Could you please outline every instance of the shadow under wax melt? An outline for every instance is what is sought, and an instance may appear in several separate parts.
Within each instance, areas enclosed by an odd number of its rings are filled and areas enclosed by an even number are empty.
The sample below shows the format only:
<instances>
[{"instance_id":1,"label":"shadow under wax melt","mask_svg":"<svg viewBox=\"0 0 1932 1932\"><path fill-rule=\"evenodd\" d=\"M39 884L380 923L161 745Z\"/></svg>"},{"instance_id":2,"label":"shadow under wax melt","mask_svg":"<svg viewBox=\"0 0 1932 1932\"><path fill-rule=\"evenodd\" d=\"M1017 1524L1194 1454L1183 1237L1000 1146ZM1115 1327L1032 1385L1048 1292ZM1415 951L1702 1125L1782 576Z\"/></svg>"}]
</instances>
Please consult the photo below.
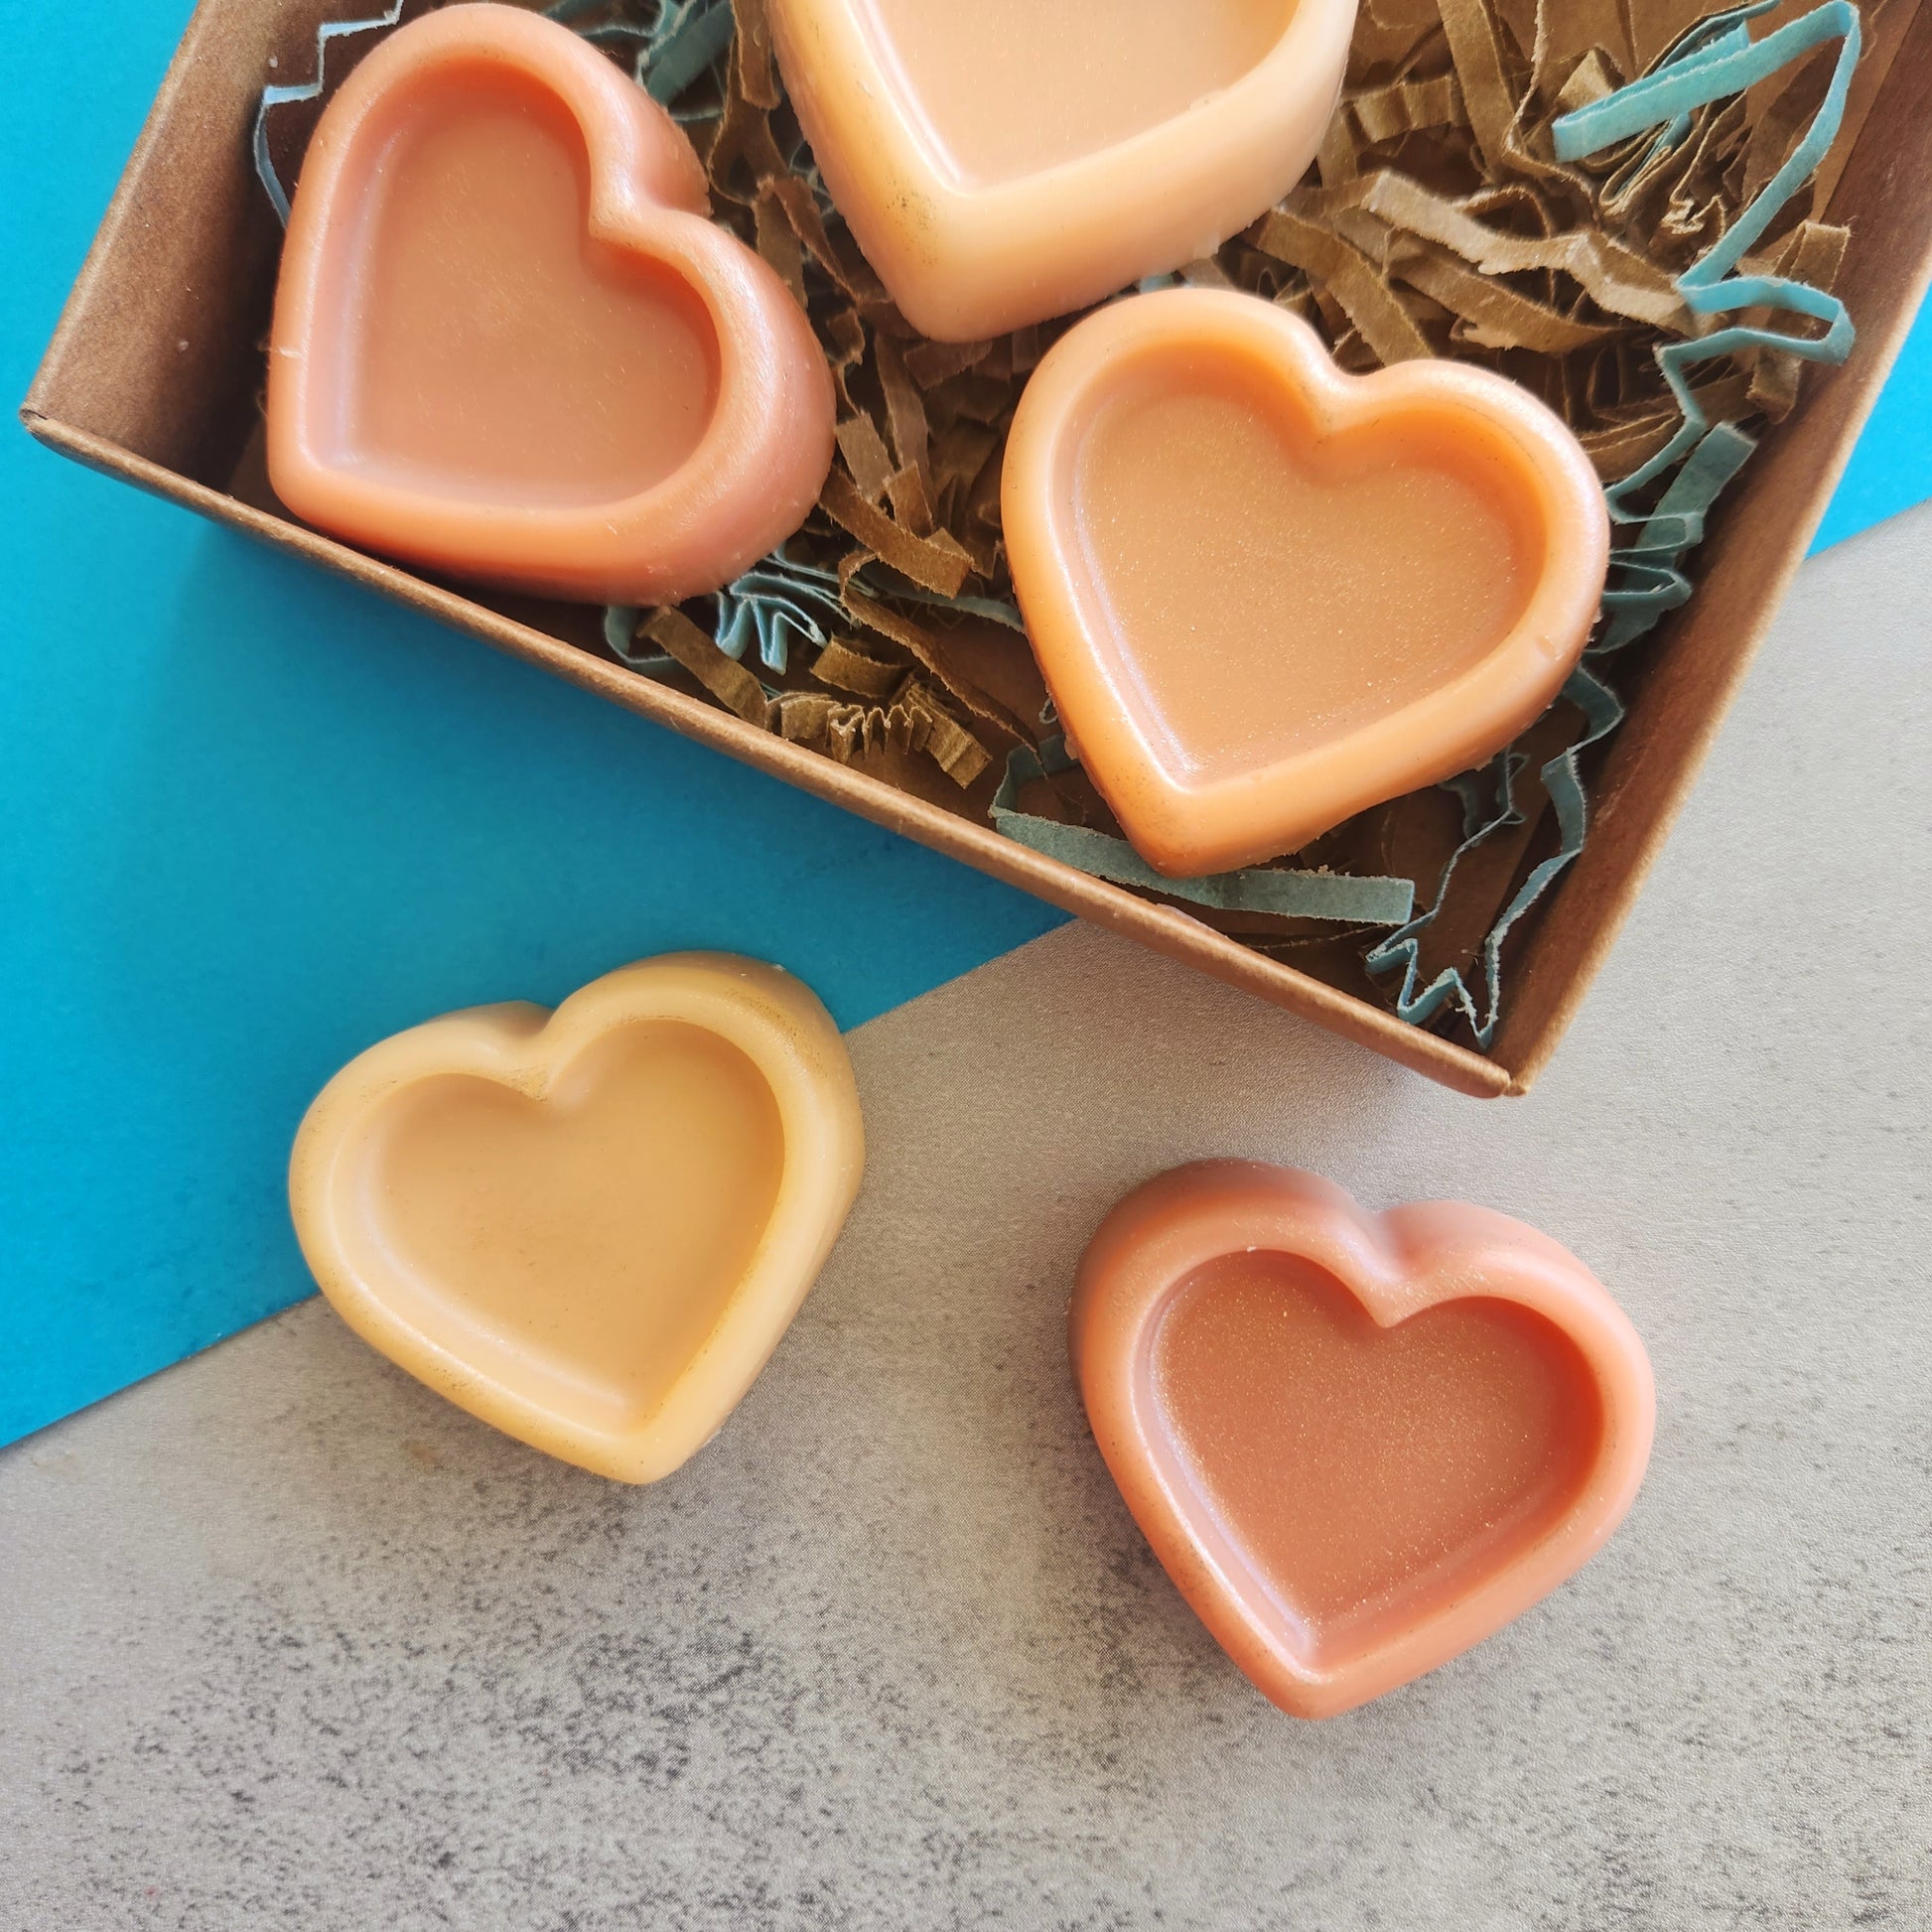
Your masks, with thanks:
<instances>
[{"instance_id":1,"label":"shadow under wax melt","mask_svg":"<svg viewBox=\"0 0 1932 1932\"><path fill-rule=\"evenodd\" d=\"M496 584L567 599L626 604L666 603L720 588L791 533L813 504L833 458L831 374L806 319L774 270L706 216L709 196L699 159L671 116L591 45L561 25L510 6L467 3L424 16L394 32L359 64L320 117L294 198L277 290L267 391L267 463L274 489L299 516L371 550Z\"/></svg>"},{"instance_id":2,"label":"shadow under wax melt","mask_svg":"<svg viewBox=\"0 0 1932 1932\"><path fill-rule=\"evenodd\" d=\"M1600 1548L1630 1506L1646 1466L1654 1426L1654 1385L1641 1341L1615 1303L1575 1256L1527 1225L1471 1204L1432 1201L1370 1215L1330 1182L1298 1171L1226 1160L1177 1169L1142 1186L1109 1213L1082 1258L1069 1323L1074 1366L1098 1447L1157 1557L1214 1637L1266 1697L1297 1717L1331 1717L1410 1681L1484 1639L1569 1578Z\"/></svg>"},{"instance_id":3,"label":"shadow under wax melt","mask_svg":"<svg viewBox=\"0 0 1932 1932\"><path fill-rule=\"evenodd\" d=\"M1292 852L1355 813L1482 762L1547 709L1578 660L1597 612L1608 560L1608 514L1590 462L1568 428L1527 390L1484 370L1441 360L1404 362L1360 378L1340 371L1299 318L1248 294L1179 288L1122 301L1080 322L1046 355L1022 396L1004 460L1002 517L1017 595L1046 682L1084 766L1142 857L1170 877L1213 874Z\"/></svg>"},{"instance_id":4,"label":"shadow under wax melt","mask_svg":"<svg viewBox=\"0 0 1932 1932\"><path fill-rule=\"evenodd\" d=\"M1313 160L1342 86L1357 0L772 0L773 37L788 92L832 198L901 313L923 336L950 343L988 338L1082 308L1144 277L1209 254L1285 195Z\"/></svg>"},{"instance_id":5,"label":"shadow under wax melt","mask_svg":"<svg viewBox=\"0 0 1932 1932\"><path fill-rule=\"evenodd\" d=\"M449 1015L379 1042L336 1074L308 1112L295 1143L289 1186L297 1237L326 1297L363 1339L442 1395L532 1447L621 1481L650 1482L676 1469L720 1429L771 1354L826 1260L859 1187L864 1134L851 1064L833 1021L807 987L776 968L731 955L666 955L606 975L550 1011L520 1002Z\"/></svg>"}]
</instances>

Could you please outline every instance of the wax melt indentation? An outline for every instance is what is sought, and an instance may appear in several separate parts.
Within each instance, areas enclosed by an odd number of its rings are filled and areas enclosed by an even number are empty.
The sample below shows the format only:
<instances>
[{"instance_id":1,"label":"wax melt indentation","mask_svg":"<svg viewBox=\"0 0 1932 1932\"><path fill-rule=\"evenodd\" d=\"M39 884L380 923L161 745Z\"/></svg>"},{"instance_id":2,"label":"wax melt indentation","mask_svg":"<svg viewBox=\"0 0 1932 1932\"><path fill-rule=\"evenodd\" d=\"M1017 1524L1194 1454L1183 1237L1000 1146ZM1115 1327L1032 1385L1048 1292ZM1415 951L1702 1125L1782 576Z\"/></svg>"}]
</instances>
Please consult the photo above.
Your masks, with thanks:
<instances>
[{"instance_id":1,"label":"wax melt indentation","mask_svg":"<svg viewBox=\"0 0 1932 1932\"><path fill-rule=\"evenodd\" d=\"M481 1075L451 1074L425 1080L397 1100L363 1155L364 1236L387 1249L389 1277L404 1284L417 1325L431 1332L456 1324L498 1380L536 1401L602 1409L618 1426L645 1420L690 1362L747 1273L777 1196L785 1156L777 1104L765 1075L733 1043L684 1022L644 1022L618 1029L570 1061L540 1102Z\"/></svg>"},{"instance_id":2,"label":"wax melt indentation","mask_svg":"<svg viewBox=\"0 0 1932 1932\"><path fill-rule=\"evenodd\" d=\"M425 98L400 97L386 108L395 125L373 169L361 218L369 224L365 248L340 252L323 304L337 308L342 400L329 459L377 480L456 497L527 506L614 503L669 479L695 452L715 412L719 385L719 340L703 299L673 272L588 235L589 168L583 133L568 110L537 82L505 72L478 72Z\"/></svg>"},{"instance_id":3,"label":"wax melt indentation","mask_svg":"<svg viewBox=\"0 0 1932 1932\"><path fill-rule=\"evenodd\" d=\"M1266 1252L1228 1255L1197 1270L1176 1289L1151 1342L1152 1385L1173 1474L1195 1491L1261 1588L1301 1631L1306 1664L1316 1669L1367 1649L1531 1546L1567 1514L1587 1477L1601 1439L1601 1397L1579 1348L1549 1320L1515 1303L1479 1298L1446 1302L1382 1329L1346 1288L1311 1262Z\"/></svg>"},{"instance_id":4,"label":"wax melt indentation","mask_svg":"<svg viewBox=\"0 0 1932 1932\"><path fill-rule=\"evenodd\" d=\"M1280 41L1297 9L1293 0L866 0L881 47L897 69L903 96L917 108L932 155L967 187L990 186L1104 150L1185 111L1250 72Z\"/></svg>"},{"instance_id":5,"label":"wax melt indentation","mask_svg":"<svg viewBox=\"0 0 1932 1932\"><path fill-rule=\"evenodd\" d=\"M1096 407L1071 464L1076 537L1111 635L1105 642L1147 738L1182 782L1228 777L1337 739L1428 696L1495 650L1524 613L1541 567L1541 546L1522 484L1482 445L1436 415L1362 424L1319 438L1301 401L1261 371L1180 349L1153 358Z\"/></svg>"}]
</instances>

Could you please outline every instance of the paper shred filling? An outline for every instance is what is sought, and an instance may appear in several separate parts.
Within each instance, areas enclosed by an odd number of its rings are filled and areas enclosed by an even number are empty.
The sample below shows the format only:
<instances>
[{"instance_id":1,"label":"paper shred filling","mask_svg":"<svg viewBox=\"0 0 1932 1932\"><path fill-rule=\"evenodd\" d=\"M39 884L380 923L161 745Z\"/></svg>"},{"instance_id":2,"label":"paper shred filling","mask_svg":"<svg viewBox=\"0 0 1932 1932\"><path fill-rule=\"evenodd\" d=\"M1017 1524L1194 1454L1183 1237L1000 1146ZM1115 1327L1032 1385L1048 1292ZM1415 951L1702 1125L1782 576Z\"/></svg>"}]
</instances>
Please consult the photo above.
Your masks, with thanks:
<instances>
[{"instance_id":1,"label":"paper shred filling","mask_svg":"<svg viewBox=\"0 0 1932 1932\"><path fill-rule=\"evenodd\" d=\"M1489 1046L1503 1009L1505 940L1584 847L1589 758L1623 719L1608 662L1693 594L1685 568L1713 502L1755 448L1748 426L1781 420L1794 406L1803 363L1843 361L1853 325L1831 291L1848 235L1822 218L1861 39L1860 10L1843 0L1801 12L1777 0L1715 11L1688 0L1633 10L1619 0L1363 0L1342 100L1308 179L1212 258L1147 282L1235 287L1290 308L1315 327L1347 369L1446 354L1487 365L1535 392L1573 426L1602 480L1618 541L1600 621L1583 662L1546 718L1481 768L1363 814L1283 861L1205 880L1164 879L1133 852L1063 740L1025 642L1001 541L998 483L1005 440L1026 377L1073 317L975 345L928 343L900 318L834 210L782 94L763 0L560 0L545 11L607 50L687 128L707 166L717 218L758 251L804 306L832 366L839 399L836 460L815 511L794 538L725 591L674 610L607 612L607 647L635 670L695 690L748 722L927 796L926 771L1015 842L1166 902L1399 1015ZM380 17L324 25L315 39L315 81L265 88L252 143L264 187L285 220L288 205L272 135L274 110L325 95L330 43L390 28L423 7L397 0Z\"/></svg>"}]
</instances>

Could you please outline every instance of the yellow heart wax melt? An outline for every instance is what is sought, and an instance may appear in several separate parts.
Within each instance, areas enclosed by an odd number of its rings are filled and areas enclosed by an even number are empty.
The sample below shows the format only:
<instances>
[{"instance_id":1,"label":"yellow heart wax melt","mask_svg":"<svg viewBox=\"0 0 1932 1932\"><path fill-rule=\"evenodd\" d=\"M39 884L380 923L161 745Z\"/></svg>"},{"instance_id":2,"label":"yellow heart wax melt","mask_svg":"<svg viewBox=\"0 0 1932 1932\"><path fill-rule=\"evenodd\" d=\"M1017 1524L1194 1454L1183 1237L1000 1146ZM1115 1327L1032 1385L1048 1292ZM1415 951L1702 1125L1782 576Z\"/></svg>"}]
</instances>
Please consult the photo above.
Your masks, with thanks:
<instances>
[{"instance_id":1,"label":"yellow heart wax melt","mask_svg":"<svg viewBox=\"0 0 1932 1932\"><path fill-rule=\"evenodd\" d=\"M551 1012L521 1002L448 1015L379 1042L336 1074L308 1112L294 1144L289 1190L298 1239L326 1297L362 1338L442 1395L530 1446L621 1481L647 1482L672 1472L722 1427L779 1341L832 1248L858 1187L863 1165L863 1125L851 1066L833 1020L809 989L778 969L735 956L691 953L646 960L592 982Z\"/></svg>"}]
</instances>

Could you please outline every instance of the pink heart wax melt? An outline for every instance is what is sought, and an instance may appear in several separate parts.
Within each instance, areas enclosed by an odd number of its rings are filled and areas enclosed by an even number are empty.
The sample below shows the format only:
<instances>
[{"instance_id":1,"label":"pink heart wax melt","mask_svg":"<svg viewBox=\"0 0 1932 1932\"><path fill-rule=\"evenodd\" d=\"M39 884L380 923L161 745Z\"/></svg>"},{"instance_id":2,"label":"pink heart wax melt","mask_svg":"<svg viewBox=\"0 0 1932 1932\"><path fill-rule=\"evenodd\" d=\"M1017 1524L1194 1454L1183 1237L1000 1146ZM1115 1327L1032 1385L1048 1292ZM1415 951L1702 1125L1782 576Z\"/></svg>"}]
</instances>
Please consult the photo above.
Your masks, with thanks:
<instances>
[{"instance_id":1,"label":"pink heart wax melt","mask_svg":"<svg viewBox=\"0 0 1932 1932\"><path fill-rule=\"evenodd\" d=\"M833 456L833 394L829 371L806 320L774 271L706 216L707 187L695 152L670 117L598 51L560 24L509 6L470 3L427 15L389 35L354 70L324 112L306 157L286 238L274 317L267 403L268 467L273 487L300 517L371 550L494 584L570 599L634 604L672 601L720 588L793 531L813 503Z\"/></svg>"},{"instance_id":2,"label":"pink heart wax melt","mask_svg":"<svg viewBox=\"0 0 1932 1932\"><path fill-rule=\"evenodd\" d=\"M1081 1262L1069 1324L1074 1365L1098 1447L1155 1553L1215 1639L1266 1696L1298 1717L1330 1717L1408 1682L1487 1637L1565 1581L1599 1549L1629 1507L1646 1466L1655 1417L1648 1357L1626 1317L1579 1260L1538 1231L1476 1205L1435 1201L1367 1214L1334 1185L1305 1172L1217 1161L1170 1172L1131 1193L1103 1222Z\"/></svg>"}]
</instances>

